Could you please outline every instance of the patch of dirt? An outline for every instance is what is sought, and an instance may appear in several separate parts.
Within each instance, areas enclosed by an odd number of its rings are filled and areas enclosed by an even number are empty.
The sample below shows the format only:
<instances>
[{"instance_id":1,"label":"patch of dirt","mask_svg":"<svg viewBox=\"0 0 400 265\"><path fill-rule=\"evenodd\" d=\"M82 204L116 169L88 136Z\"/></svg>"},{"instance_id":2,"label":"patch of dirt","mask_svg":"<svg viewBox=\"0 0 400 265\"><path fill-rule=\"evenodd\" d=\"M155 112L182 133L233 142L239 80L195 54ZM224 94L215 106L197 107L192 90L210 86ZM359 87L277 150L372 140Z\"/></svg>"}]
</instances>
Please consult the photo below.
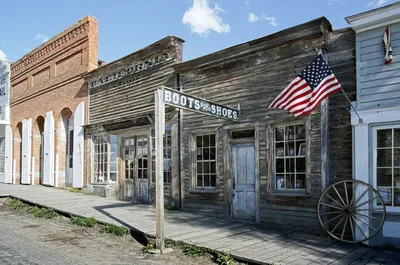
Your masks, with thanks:
<instances>
[{"instance_id":1,"label":"patch of dirt","mask_svg":"<svg viewBox=\"0 0 400 265\"><path fill-rule=\"evenodd\" d=\"M53 219L47 220L36 218L26 213L26 208L19 209L12 211L9 206L9 199L2 198L0 201L0 226L6 229L12 229L13 233L20 234L28 240L29 244L37 244L42 246L46 249L64 256L67 256L82 262L81 264L116 264L120 265L127 264L132 265L141 264L158 265L156 264L187 265L201 264L208 265L215 264L209 256L193 258L186 256L180 248L176 248L170 253L161 255L153 254L146 254L142 252L143 245L130 236L119 237L108 234L100 233L100 228L98 225L93 228L79 227L70 223L69 219L63 216L59 216Z\"/></svg>"}]
</instances>

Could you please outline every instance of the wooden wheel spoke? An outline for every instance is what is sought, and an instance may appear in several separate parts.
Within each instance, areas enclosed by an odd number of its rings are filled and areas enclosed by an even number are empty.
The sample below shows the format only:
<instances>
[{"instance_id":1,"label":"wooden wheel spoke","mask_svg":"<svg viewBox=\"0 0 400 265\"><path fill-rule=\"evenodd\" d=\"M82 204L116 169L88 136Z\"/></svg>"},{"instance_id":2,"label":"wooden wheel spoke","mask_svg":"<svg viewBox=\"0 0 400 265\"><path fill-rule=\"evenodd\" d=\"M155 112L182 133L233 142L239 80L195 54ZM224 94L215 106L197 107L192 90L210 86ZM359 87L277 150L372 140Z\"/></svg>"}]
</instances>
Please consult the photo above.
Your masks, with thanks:
<instances>
[{"instance_id":1,"label":"wooden wheel spoke","mask_svg":"<svg viewBox=\"0 0 400 265\"><path fill-rule=\"evenodd\" d=\"M347 202L346 206L347 206L351 205L349 204L349 200L347 188L346 182L343 182L344 186L345 193L346 197L346 204Z\"/></svg>"},{"instance_id":2,"label":"wooden wheel spoke","mask_svg":"<svg viewBox=\"0 0 400 265\"><path fill-rule=\"evenodd\" d=\"M333 234L334 232L337 228L342 222L343 220L347 215L344 215L335 226L333 229L330 233Z\"/></svg>"},{"instance_id":3,"label":"wooden wheel spoke","mask_svg":"<svg viewBox=\"0 0 400 265\"><path fill-rule=\"evenodd\" d=\"M360 200L368 191L368 189L366 189L362 194L356 201L354 204L354 205L358 205L357 204Z\"/></svg>"},{"instance_id":4,"label":"wooden wheel spoke","mask_svg":"<svg viewBox=\"0 0 400 265\"><path fill-rule=\"evenodd\" d=\"M370 219L381 220L383 219L372 216L359 213L354 213L357 215L359 215L370 218Z\"/></svg>"},{"instance_id":5,"label":"wooden wheel spoke","mask_svg":"<svg viewBox=\"0 0 400 265\"><path fill-rule=\"evenodd\" d=\"M362 203L363 204L357 205L355 207L356 209L374 200L378 198L379 197L374 197L374 198Z\"/></svg>"},{"instance_id":6,"label":"wooden wheel spoke","mask_svg":"<svg viewBox=\"0 0 400 265\"><path fill-rule=\"evenodd\" d=\"M320 213L320 215L327 215L332 214L343 213L343 211L335 211L331 212L328 212Z\"/></svg>"},{"instance_id":7,"label":"wooden wheel spoke","mask_svg":"<svg viewBox=\"0 0 400 265\"><path fill-rule=\"evenodd\" d=\"M337 207L329 204L323 203L320 204L326 206L340 210L344 211L343 210L345 209Z\"/></svg>"},{"instance_id":8,"label":"wooden wheel spoke","mask_svg":"<svg viewBox=\"0 0 400 265\"><path fill-rule=\"evenodd\" d=\"M325 196L326 196L337 204L337 206L342 208L344 211L344 207L342 207L342 204L330 196L331 195L325 194Z\"/></svg>"},{"instance_id":9,"label":"wooden wheel spoke","mask_svg":"<svg viewBox=\"0 0 400 265\"><path fill-rule=\"evenodd\" d=\"M367 238L368 238L365 234L364 232L359 225L355 218L351 215L351 217L356 225L359 229L363 235L365 240Z\"/></svg>"},{"instance_id":10,"label":"wooden wheel spoke","mask_svg":"<svg viewBox=\"0 0 400 265\"><path fill-rule=\"evenodd\" d=\"M356 182L354 187L353 190L353 195L349 204L351 206L353 202L356 192L357 186L358 186L358 182Z\"/></svg>"},{"instance_id":11,"label":"wooden wheel spoke","mask_svg":"<svg viewBox=\"0 0 400 265\"><path fill-rule=\"evenodd\" d=\"M329 223L343 216L344 215L346 214L343 213L327 221L323 224L324 226Z\"/></svg>"},{"instance_id":12,"label":"wooden wheel spoke","mask_svg":"<svg viewBox=\"0 0 400 265\"><path fill-rule=\"evenodd\" d=\"M347 223L349 218L347 214L346 217L344 225L344 228L342 232L341 239L342 241L347 227Z\"/></svg>"},{"instance_id":13,"label":"wooden wheel spoke","mask_svg":"<svg viewBox=\"0 0 400 265\"><path fill-rule=\"evenodd\" d=\"M363 220L356 215L353 216L358 219L363 223L376 232L378 231Z\"/></svg>"},{"instance_id":14,"label":"wooden wheel spoke","mask_svg":"<svg viewBox=\"0 0 400 265\"><path fill-rule=\"evenodd\" d=\"M338 196L342 203L345 209L346 206L346 203L344 201L342 197L338 191L335 186L332 186Z\"/></svg>"},{"instance_id":15,"label":"wooden wheel spoke","mask_svg":"<svg viewBox=\"0 0 400 265\"><path fill-rule=\"evenodd\" d=\"M355 240L355 232L352 220L350 219L352 218L349 218L349 222L351 230L353 241Z\"/></svg>"}]
</instances>

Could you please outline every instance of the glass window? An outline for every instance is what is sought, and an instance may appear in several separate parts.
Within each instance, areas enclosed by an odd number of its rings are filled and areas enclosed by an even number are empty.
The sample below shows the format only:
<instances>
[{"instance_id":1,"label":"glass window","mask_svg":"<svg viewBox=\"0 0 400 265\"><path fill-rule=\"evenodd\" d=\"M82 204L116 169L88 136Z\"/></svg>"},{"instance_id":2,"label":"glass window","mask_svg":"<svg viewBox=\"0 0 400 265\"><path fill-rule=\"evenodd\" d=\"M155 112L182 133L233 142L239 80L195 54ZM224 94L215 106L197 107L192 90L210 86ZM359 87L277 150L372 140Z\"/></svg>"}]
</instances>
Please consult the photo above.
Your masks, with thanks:
<instances>
[{"instance_id":1,"label":"glass window","mask_svg":"<svg viewBox=\"0 0 400 265\"><path fill-rule=\"evenodd\" d=\"M106 135L94 135L92 141L93 139L93 143L94 169L94 181L97 182L107 182L108 180L108 140Z\"/></svg>"},{"instance_id":2,"label":"glass window","mask_svg":"<svg viewBox=\"0 0 400 265\"><path fill-rule=\"evenodd\" d=\"M205 188L216 187L216 155L217 157L216 150L216 139L214 134L210 135L202 135L196 136L196 188Z\"/></svg>"},{"instance_id":3,"label":"glass window","mask_svg":"<svg viewBox=\"0 0 400 265\"><path fill-rule=\"evenodd\" d=\"M172 125L170 124L166 124L165 127L165 133L163 139L163 146L164 162L163 166L164 182L167 183L171 183L172 179ZM156 182L155 161L155 131L153 127L152 129L151 135L152 143L152 182Z\"/></svg>"},{"instance_id":4,"label":"glass window","mask_svg":"<svg viewBox=\"0 0 400 265\"><path fill-rule=\"evenodd\" d=\"M110 175L110 181L116 182L117 180L118 166L117 168L118 162L118 156L117 152L118 148L118 136L116 135L109 135L110 149L110 165L109 169Z\"/></svg>"},{"instance_id":5,"label":"glass window","mask_svg":"<svg viewBox=\"0 0 400 265\"><path fill-rule=\"evenodd\" d=\"M274 141L275 185L276 190L304 190L306 183L306 152L305 125L291 125L287 126L277 126L275 129Z\"/></svg>"},{"instance_id":6,"label":"glass window","mask_svg":"<svg viewBox=\"0 0 400 265\"><path fill-rule=\"evenodd\" d=\"M387 206L397 207L400 206L400 128L390 128L386 129L378 129L376 132L376 156L375 160L376 172L376 178L377 188Z\"/></svg>"}]
</instances>

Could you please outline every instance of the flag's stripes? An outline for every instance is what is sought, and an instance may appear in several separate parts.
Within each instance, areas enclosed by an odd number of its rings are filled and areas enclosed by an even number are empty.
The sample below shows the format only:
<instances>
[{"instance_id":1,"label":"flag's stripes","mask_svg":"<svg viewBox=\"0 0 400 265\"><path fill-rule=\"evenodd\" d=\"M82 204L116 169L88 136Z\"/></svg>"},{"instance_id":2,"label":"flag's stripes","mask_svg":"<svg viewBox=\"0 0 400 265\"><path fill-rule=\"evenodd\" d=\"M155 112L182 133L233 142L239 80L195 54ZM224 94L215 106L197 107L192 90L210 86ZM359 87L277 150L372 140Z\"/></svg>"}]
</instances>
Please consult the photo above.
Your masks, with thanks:
<instances>
[{"instance_id":1,"label":"flag's stripes","mask_svg":"<svg viewBox=\"0 0 400 265\"><path fill-rule=\"evenodd\" d=\"M276 108L276 106L286 99L289 95L287 95L291 90L292 88L297 86L299 83L303 81L304 83L306 82L299 77L296 77L278 96L270 103L268 107L271 108Z\"/></svg>"}]
</instances>

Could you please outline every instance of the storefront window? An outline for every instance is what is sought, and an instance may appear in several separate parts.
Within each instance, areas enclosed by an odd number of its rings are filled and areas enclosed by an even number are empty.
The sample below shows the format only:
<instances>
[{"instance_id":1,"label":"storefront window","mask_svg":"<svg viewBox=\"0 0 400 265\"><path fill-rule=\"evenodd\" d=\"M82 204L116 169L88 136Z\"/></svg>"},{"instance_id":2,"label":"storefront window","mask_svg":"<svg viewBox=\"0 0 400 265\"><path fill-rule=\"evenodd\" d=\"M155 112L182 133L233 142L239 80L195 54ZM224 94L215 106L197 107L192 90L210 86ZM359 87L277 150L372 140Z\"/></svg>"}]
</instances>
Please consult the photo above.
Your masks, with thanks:
<instances>
[{"instance_id":1,"label":"storefront window","mask_svg":"<svg viewBox=\"0 0 400 265\"><path fill-rule=\"evenodd\" d=\"M171 124L166 124L165 129L165 133L163 139L163 146L164 162L163 166L164 182L167 183L171 183L172 179L172 128ZM155 162L155 131L156 130L152 129L152 181L154 182L156 181Z\"/></svg>"},{"instance_id":2,"label":"storefront window","mask_svg":"<svg viewBox=\"0 0 400 265\"><path fill-rule=\"evenodd\" d=\"M275 186L276 190L301 190L306 188L306 154L305 125L291 125L289 126L279 126L275 127L274 145L275 145L274 153L275 161Z\"/></svg>"},{"instance_id":3,"label":"storefront window","mask_svg":"<svg viewBox=\"0 0 400 265\"><path fill-rule=\"evenodd\" d=\"M400 207L400 125L399 127L376 129L376 149L375 154L376 180L377 188L383 199L385 205L395 207L395 206Z\"/></svg>"},{"instance_id":4,"label":"storefront window","mask_svg":"<svg viewBox=\"0 0 400 265\"><path fill-rule=\"evenodd\" d=\"M196 136L196 188L212 188L216 187L216 138L214 134L210 135L202 135Z\"/></svg>"},{"instance_id":5,"label":"storefront window","mask_svg":"<svg viewBox=\"0 0 400 265\"><path fill-rule=\"evenodd\" d=\"M117 159L118 139L116 135L98 134L100 135L94 135L92 139L93 143L93 154L94 176L94 182L117 182Z\"/></svg>"}]
</instances>

